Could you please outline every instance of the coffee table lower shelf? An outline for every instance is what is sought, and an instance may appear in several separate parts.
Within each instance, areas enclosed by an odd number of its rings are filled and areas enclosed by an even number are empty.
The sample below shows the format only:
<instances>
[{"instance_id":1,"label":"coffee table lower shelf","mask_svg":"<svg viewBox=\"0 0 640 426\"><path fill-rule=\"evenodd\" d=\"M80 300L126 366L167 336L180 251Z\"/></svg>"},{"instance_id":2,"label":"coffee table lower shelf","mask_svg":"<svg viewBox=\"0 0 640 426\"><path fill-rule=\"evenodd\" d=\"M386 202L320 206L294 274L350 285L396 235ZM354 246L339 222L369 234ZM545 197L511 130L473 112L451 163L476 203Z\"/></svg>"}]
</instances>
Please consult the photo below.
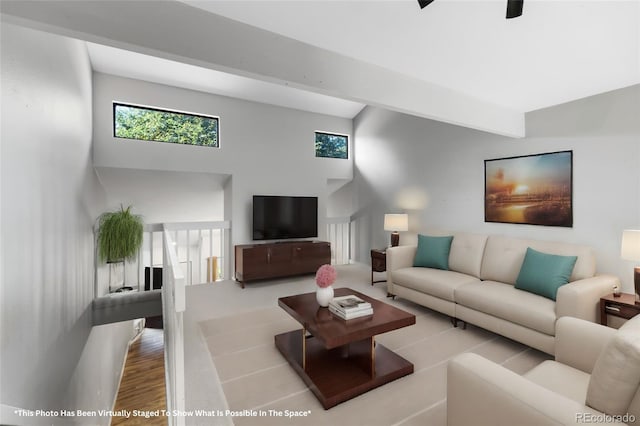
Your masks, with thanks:
<instances>
[{"instance_id":1,"label":"coffee table lower shelf","mask_svg":"<svg viewBox=\"0 0 640 426\"><path fill-rule=\"evenodd\" d=\"M303 330L296 330L275 336L275 344L278 349L326 409L353 398L370 390L402 377L413 373L414 367L412 363L378 343L374 343L373 338L350 343L346 345L332 349L326 349L320 341L312 336L306 336L303 347ZM303 365L303 350L306 355L306 359ZM373 345L373 355L371 350Z\"/></svg>"}]
</instances>

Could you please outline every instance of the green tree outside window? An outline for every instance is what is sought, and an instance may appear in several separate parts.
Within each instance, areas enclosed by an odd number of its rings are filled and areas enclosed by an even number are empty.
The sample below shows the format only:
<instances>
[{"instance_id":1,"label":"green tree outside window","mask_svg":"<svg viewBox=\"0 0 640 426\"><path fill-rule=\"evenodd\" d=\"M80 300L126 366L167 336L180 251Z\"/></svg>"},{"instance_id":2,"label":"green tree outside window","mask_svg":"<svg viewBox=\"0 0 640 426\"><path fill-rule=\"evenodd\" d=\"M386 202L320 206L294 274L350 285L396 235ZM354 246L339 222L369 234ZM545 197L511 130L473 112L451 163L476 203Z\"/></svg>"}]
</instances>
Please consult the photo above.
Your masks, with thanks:
<instances>
[{"instance_id":1,"label":"green tree outside window","mask_svg":"<svg viewBox=\"0 0 640 426\"><path fill-rule=\"evenodd\" d=\"M219 147L218 134L218 118L169 111L114 103L114 137L150 141L154 141L214 147Z\"/></svg>"},{"instance_id":2,"label":"green tree outside window","mask_svg":"<svg viewBox=\"0 0 640 426\"><path fill-rule=\"evenodd\" d=\"M316 157L347 159L348 157L348 136L318 132L315 132L315 143Z\"/></svg>"}]
</instances>

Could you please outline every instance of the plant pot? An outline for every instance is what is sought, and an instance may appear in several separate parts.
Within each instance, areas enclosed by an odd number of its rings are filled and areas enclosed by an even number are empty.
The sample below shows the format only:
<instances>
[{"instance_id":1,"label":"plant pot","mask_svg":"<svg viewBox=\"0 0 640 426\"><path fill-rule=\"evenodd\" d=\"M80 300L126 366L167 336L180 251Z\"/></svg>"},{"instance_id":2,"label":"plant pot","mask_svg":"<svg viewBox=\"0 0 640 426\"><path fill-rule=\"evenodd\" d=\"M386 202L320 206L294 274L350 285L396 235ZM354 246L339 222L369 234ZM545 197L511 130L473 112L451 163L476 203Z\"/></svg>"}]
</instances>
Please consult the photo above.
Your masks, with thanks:
<instances>
[{"instance_id":1,"label":"plant pot","mask_svg":"<svg viewBox=\"0 0 640 426\"><path fill-rule=\"evenodd\" d=\"M316 291L316 299L318 303L321 307L328 307L329 303L334 297L334 291L332 286L328 286L323 288L319 286Z\"/></svg>"}]
</instances>

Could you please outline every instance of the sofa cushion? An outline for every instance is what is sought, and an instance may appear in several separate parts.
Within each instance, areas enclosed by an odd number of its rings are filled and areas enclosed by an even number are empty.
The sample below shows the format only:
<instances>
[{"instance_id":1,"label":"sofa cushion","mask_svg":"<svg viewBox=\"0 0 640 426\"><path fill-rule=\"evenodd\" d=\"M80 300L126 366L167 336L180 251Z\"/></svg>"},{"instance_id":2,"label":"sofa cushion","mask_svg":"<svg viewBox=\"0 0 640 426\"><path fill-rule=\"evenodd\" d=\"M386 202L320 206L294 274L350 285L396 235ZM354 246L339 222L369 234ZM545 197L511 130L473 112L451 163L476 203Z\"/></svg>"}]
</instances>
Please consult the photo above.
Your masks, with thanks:
<instances>
[{"instance_id":1,"label":"sofa cushion","mask_svg":"<svg viewBox=\"0 0 640 426\"><path fill-rule=\"evenodd\" d=\"M452 271L446 271L438 269L415 267L398 269L392 272L392 277L394 284L405 287L431 295L449 301L454 302L454 293L455 289L464 284L474 283L480 284L479 278Z\"/></svg>"},{"instance_id":2,"label":"sofa cushion","mask_svg":"<svg viewBox=\"0 0 640 426\"><path fill-rule=\"evenodd\" d=\"M434 236L418 235L418 243L413 265L415 267L424 267L445 270L449 270L449 255L453 236L448 236L438 237Z\"/></svg>"},{"instance_id":3,"label":"sofa cushion","mask_svg":"<svg viewBox=\"0 0 640 426\"><path fill-rule=\"evenodd\" d=\"M590 378L588 373L558 362L549 360L543 362L528 372L524 374L527 379L557 393L565 396L584 405Z\"/></svg>"},{"instance_id":4,"label":"sofa cushion","mask_svg":"<svg viewBox=\"0 0 640 426\"><path fill-rule=\"evenodd\" d=\"M484 280L495 281L514 285L517 278L528 247L547 253L566 256L578 256L569 282L593 277L595 273L595 257L591 248L587 246L565 243L523 239L492 235L488 237L484 253L480 278Z\"/></svg>"},{"instance_id":5,"label":"sofa cushion","mask_svg":"<svg viewBox=\"0 0 640 426\"><path fill-rule=\"evenodd\" d=\"M485 246L487 239L487 235L467 233L455 233L451 246L449 257L449 269L458 272L477 277L480 277L481 265Z\"/></svg>"},{"instance_id":6,"label":"sofa cushion","mask_svg":"<svg viewBox=\"0 0 640 426\"><path fill-rule=\"evenodd\" d=\"M484 281L480 283L467 284L457 287L455 291L455 299L456 303L492 316L521 325L551 336L555 335L555 325L556 317L554 301L534 294L516 289L512 285L491 281Z\"/></svg>"},{"instance_id":7,"label":"sofa cushion","mask_svg":"<svg viewBox=\"0 0 640 426\"><path fill-rule=\"evenodd\" d=\"M586 404L605 413L612 415L623 415L627 413L630 405L637 393L640 385L640 316L636 316L623 325L603 349L593 369L587 393Z\"/></svg>"},{"instance_id":8,"label":"sofa cushion","mask_svg":"<svg viewBox=\"0 0 640 426\"><path fill-rule=\"evenodd\" d=\"M577 259L577 256L561 256L544 253L528 248L517 279L515 283L516 288L546 297L555 301L558 288L563 285L567 284Z\"/></svg>"}]
</instances>

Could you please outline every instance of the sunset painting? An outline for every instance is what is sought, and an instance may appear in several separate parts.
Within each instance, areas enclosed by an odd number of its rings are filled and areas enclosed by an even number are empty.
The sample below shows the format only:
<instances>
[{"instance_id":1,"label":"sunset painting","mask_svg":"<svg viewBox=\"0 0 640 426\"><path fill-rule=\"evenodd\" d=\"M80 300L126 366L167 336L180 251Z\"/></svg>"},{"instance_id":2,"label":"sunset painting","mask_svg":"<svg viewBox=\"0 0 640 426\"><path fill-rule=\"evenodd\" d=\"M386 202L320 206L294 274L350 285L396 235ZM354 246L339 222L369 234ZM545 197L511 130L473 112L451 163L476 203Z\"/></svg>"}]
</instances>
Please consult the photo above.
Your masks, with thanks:
<instances>
[{"instance_id":1,"label":"sunset painting","mask_svg":"<svg viewBox=\"0 0 640 426\"><path fill-rule=\"evenodd\" d=\"M526 156L489 160L485 160L485 222L496 222L571 227L573 222L572 205L572 151L564 151Z\"/></svg>"}]
</instances>

